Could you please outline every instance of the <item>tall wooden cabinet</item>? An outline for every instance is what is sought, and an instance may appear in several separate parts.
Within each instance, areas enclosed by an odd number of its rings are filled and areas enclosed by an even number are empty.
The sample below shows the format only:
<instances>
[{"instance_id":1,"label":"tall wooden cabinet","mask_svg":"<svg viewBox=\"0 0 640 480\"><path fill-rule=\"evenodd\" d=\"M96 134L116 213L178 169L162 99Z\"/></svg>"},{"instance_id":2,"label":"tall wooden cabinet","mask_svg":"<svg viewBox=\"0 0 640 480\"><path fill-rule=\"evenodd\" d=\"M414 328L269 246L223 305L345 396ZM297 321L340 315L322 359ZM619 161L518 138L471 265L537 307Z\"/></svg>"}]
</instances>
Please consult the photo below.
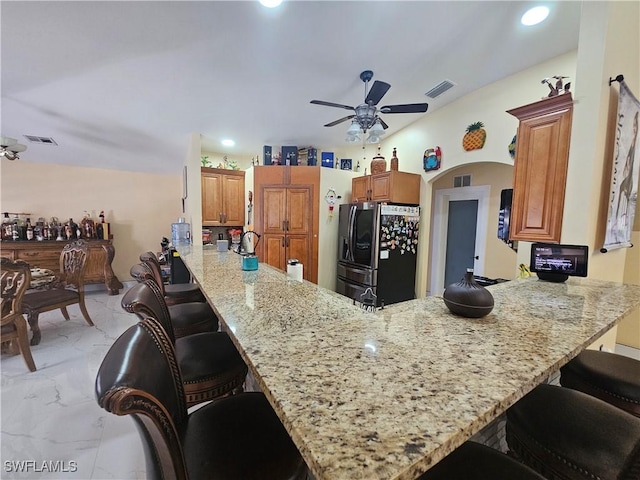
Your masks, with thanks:
<instances>
[{"instance_id":1,"label":"tall wooden cabinet","mask_svg":"<svg viewBox=\"0 0 640 480\"><path fill-rule=\"evenodd\" d=\"M383 173L352 178L352 203L371 201L377 201L410 204L420 204L420 187L421 179L420 175L397 171L387 171Z\"/></svg>"},{"instance_id":2,"label":"tall wooden cabinet","mask_svg":"<svg viewBox=\"0 0 640 480\"><path fill-rule=\"evenodd\" d=\"M257 166L254 171L254 203L255 213L254 229L262 235L258 248L259 260L280 269L286 270L287 259L296 258L303 264L304 278L315 283L317 278L319 215L319 197L320 167L290 166Z\"/></svg>"},{"instance_id":3,"label":"tall wooden cabinet","mask_svg":"<svg viewBox=\"0 0 640 480\"><path fill-rule=\"evenodd\" d=\"M202 226L241 226L245 224L244 209L245 172L241 171L201 167L202 205Z\"/></svg>"},{"instance_id":4,"label":"tall wooden cabinet","mask_svg":"<svg viewBox=\"0 0 640 480\"><path fill-rule=\"evenodd\" d=\"M513 199L510 222L510 239L517 240L548 242L560 242L566 183L573 105L571 94L566 93L507 111L520 120L517 136L514 178Z\"/></svg>"}]
</instances>

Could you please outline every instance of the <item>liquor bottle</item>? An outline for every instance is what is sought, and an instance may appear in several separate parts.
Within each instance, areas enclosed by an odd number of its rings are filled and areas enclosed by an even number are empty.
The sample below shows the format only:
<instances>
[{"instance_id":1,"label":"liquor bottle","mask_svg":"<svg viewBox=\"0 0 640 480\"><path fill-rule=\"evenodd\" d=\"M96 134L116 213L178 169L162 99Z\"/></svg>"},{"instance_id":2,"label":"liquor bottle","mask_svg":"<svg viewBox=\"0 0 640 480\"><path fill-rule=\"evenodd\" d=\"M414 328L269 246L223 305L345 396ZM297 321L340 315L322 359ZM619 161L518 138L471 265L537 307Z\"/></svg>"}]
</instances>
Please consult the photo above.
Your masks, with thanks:
<instances>
[{"instance_id":1,"label":"liquor bottle","mask_svg":"<svg viewBox=\"0 0 640 480\"><path fill-rule=\"evenodd\" d=\"M25 221L16 214L16 217L17 221L16 221L18 236L17 240L26 240L26 225Z\"/></svg>"},{"instance_id":2,"label":"liquor bottle","mask_svg":"<svg viewBox=\"0 0 640 480\"><path fill-rule=\"evenodd\" d=\"M85 211L84 217L81 223L82 225L82 231L84 238L91 239L95 238L95 227L94 222L91 218L89 213Z\"/></svg>"},{"instance_id":3,"label":"liquor bottle","mask_svg":"<svg viewBox=\"0 0 640 480\"><path fill-rule=\"evenodd\" d=\"M47 221L45 221L43 225L42 235L44 240L51 240L51 230Z\"/></svg>"},{"instance_id":4,"label":"liquor bottle","mask_svg":"<svg viewBox=\"0 0 640 480\"><path fill-rule=\"evenodd\" d=\"M34 230L31 224L30 219L31 218L27 218L26 221L26 240L30 241L34 239Z\"/></svg>"},{"instance_id":5,"label":"liquor bottle","mask_svg":"<svg viewBox=\"0 0 640 480\"><path fill-rule=\"evenodd\" d=\"M16 241L20 240L18 222L19 224L19 219L17 214L16 213L12 221L12 240Z\"/></svg>"},{"instance_id":6,"label":"liquor bottle","mask_svg":"<svg viewBox=\"0 0 640 480\"><path fill-rule=\"evenodd\" d=\"M8 240L12 240L12 222L9 216L9 212L4 212L4 216L3 220L2 225L1 239L4 241Z\"/></svg>"},{"instance_id":7,"label":"liquor bottle","mask_svg":"<svg viewBox=\"0 0 640 480\"><path fill-rule=\"evenodd\" d=\"M66 240L70 240L74 237L75 233L74 223L72 218L70 218L68 222L66 224L64 228L64 229Z\"/></svg>"}]
</instances>

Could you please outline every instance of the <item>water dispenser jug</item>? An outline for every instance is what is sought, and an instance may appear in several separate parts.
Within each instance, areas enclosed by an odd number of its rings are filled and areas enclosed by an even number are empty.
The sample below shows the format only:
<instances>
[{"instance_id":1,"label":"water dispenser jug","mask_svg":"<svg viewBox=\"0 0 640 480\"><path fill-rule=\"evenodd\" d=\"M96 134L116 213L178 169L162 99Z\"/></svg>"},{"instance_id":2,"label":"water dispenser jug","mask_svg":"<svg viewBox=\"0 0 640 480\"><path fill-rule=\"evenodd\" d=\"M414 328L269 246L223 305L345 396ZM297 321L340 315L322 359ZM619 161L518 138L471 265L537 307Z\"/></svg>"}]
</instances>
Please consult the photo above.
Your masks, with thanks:
<instances>
[{"instance_id":1,"label":"water dispenser jug","mask_svg":"<svg viewBox=\"0 0 640 480\"><path fill-rule=\"evenodd\" d=\"M175 246L186 245L190 245L190 224L185 222L183 217L179 217L177 222L172 224L172 244Z\"/></svg>"}]
</instances>

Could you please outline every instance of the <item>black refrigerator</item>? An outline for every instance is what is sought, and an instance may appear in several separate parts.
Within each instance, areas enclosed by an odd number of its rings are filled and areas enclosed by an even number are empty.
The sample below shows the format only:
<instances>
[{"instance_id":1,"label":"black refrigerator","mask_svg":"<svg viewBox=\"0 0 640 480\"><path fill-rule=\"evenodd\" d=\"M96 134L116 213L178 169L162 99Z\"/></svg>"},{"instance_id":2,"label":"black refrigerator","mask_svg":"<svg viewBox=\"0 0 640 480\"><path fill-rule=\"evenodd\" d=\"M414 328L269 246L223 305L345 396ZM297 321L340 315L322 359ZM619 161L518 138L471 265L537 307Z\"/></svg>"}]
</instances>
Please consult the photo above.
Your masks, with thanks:
<instances>
[{"instance_id":1,"label":"black refrigerator","mask_svg":"<svg viewBox=\"0 0 640 480\"><path fill-rule=\"evenodd\" d=\"M377 306L393 304L415 298L416 259L418 244L419 218L419 207L414 205L400 205L367 202L363 203L339 205L339 228L337 277L336 292L358 301L369 287L377 297Z\"/></svg>"}]
</instances>

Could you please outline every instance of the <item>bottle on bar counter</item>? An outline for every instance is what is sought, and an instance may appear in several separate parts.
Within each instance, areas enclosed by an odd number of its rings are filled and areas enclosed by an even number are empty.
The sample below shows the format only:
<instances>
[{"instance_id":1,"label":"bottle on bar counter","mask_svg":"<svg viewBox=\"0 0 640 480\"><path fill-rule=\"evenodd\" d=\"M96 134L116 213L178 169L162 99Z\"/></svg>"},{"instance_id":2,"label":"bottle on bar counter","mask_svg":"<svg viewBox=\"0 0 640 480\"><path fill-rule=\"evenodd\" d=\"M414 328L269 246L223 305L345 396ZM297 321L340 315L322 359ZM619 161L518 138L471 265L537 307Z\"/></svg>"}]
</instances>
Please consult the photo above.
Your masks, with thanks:
<instances>
[{"instance_id":1,"label":"bottle on bar counter","mask_svg":"<svg viewBox=\"0 0 640 480\"><path fill-rule=\"evenodd\" d=\"M3 217L1 237L2 241L12 240L12 222L9 216L9 212L4 212L4 217Z\"/></svg>"},{"instance_id":2,"label":"bottle on bar counter","mask_svg":"<svg viewBox=\"0 0 640 480\"><path fill-rule=\"evenodd\" d=\"M34 239L34 230L29 217L27 217L26 222L26 240L30 241Z\"/></svg>"}]
</instances>

